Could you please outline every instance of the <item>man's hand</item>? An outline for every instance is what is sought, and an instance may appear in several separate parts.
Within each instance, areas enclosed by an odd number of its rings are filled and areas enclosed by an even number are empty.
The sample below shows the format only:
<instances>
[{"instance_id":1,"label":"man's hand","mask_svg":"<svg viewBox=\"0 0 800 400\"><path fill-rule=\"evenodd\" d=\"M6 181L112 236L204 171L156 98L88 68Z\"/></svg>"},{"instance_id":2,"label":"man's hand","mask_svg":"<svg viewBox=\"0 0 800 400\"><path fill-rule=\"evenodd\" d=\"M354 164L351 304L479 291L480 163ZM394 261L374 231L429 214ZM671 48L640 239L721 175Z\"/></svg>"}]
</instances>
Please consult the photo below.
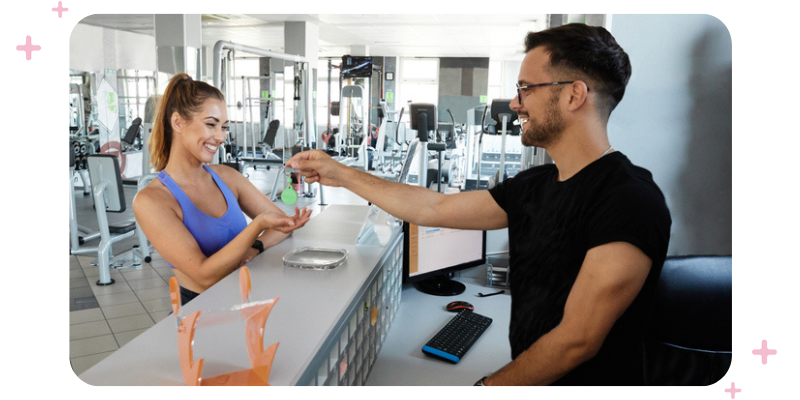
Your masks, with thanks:
<instances>
[{"instance_id":1,"label":"man's hand","mask_svg":"<svg viewBox=\"0 0 800 400\"><path fill-rule=\"evenodd\" d=\"M310 150L294 155L291 159L287 161L286 166L297 169L301 175L305 177L305 181L310 184L316 182L326 186L342 187L346 182L345 178L347 167L332 158L325 153L319 150Z\"/></svg>"}]
</instances>

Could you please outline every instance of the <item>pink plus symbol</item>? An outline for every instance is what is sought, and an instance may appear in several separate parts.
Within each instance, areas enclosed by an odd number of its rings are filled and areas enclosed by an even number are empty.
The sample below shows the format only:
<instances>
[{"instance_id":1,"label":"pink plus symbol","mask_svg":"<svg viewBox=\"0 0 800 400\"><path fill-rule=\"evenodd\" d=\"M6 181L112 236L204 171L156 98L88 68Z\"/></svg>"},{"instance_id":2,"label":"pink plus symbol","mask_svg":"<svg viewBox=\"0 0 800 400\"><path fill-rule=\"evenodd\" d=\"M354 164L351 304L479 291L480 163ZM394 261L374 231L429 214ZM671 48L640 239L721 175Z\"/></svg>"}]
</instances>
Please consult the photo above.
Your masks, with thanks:
<instances>
[{"instance_id":1,"label":"pink plus symbol","mask_svg":"<svg viewBox=\"0 0 800 400\"><path fill-rule=\"evenodd\" d=\"M70 9L66 8L63 8L62 6L62 2L60 1L58 2L58 6L59 7L50 9L53 11L57 11L59 15L59 18L61 18L64 11L68 11Z\"/></svg>"},{"instance_id":2,"label":"pink plus symbol","mask_svg":"<svg viewBox=\"0 0 800 400\"><path fill-rule=\"evenodd\" d=\"M32 51L37 51L41 50L41 46L37 45L32 45L30 36L26 36L26 44L24 45L18 45L16 48L17 50L26 52L26 58L27 60L31 60L31 55Z\"/></svg>"},{"instance_id":3,"label":"pink plus symbol","mask_svg":"<svg viewBox=\"0 0 800 400\"><path fill-rule=\"evenodd\" d=\"M731 387L730 389L725 389L725 392L727 392L731 393L731 399L735 399L735 397L736 393L740 392L743 390L735 388L735 383L732 382Z\"/></svg>"},{"instance_id":4,"label":"pink plus symbol","mask_svg":"<svg viewBox=\"0 0 800 400\"><path fill-rule=\"evenodd\" d=\"M769 355L773 355L777 354L777 351L773 349L768 349L766 340L762 340L762 345L761 349L756 349L752 351L752 354L756 355L760 355L762 358L762 364L767 364L767 358Z\"/></svg>"}]
</instances>

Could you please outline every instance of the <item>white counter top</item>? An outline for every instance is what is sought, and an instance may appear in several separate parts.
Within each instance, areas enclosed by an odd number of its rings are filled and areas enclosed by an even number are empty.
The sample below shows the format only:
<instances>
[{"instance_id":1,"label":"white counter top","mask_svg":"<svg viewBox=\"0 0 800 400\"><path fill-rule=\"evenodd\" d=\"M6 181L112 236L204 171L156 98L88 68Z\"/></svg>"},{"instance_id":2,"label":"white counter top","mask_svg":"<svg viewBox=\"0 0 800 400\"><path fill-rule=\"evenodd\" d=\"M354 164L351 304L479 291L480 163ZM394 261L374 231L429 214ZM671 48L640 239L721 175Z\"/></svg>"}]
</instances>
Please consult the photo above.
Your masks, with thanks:
<instances>
[{"instance_id":1,"label":"white counter top","mask_svg":"<svg viewBox=\"0 0 800 400\"><path fill-rule=\"evenodd\" d=\"M355 240L368 208L364 206L337 206L328 208L289 238L264 252L248 264L252 280L251 301L279 298L266 323L264 345L280 342L273 364L269 381L273 385L292 385L296 383L366 281L381 258L384 247L355 245ZM177 346L177 323L175 318L167 317L99 363L80 375L80 379L92 385L183 385ZM198 330L195 335L194 348L194 360L205 358L203 378L250 368L244 341L244 321L232 323ZM282 256L292 250L304 246L342 248L348 251L347 263L330 272L287 268L282 265ZM227 309L241 302L239 291L238 273L233 273L204 292L180 311L183 316L199 310Z\"/></svg>"}]
</instances>

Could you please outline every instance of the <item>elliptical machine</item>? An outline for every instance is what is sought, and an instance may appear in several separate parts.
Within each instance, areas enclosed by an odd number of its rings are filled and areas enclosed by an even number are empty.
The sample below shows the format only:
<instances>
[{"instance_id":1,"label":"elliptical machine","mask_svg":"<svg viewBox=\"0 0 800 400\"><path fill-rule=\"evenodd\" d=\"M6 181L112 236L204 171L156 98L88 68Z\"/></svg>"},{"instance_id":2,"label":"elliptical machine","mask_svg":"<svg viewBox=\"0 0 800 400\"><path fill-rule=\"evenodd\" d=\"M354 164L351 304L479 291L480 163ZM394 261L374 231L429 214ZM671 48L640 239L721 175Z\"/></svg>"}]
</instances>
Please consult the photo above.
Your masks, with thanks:
<instances>
[{"instance_id":1,"label":"elliptical machine","mask_svg":"<svg viewBox=\"0 0 800 400\"><path fill-rule=\"evenodd\" d=\"M518 136L520 133L520 126L512 123L518 119L517 113L510 109L510 100L504 99L495 99L492 103L491 107L487 107L484 112L482 117L480 134L478 139L476 157L477 161L476 172L476 189L491 189L497 184L507 179L509 175L506 166L506 151L507 135ZM499 153L488 157L484 157L483 146L483 134L496 135L501 135L501 144ZM481 169L484 161L499 161L499 165L498 169L493 176L491 176L487 182L487 186L482 186L482 176ZM486 122L486 118L490 111L492 118L487 126Z\"/></svg>"},{"instance_id":2,"label":"elliptical machine","mask_svg":"<svg viewBox=\"0 0 800 400\"><path fill-rule=\"evenodd\" d=\"M520 126L514 123L518 118L518 114L510 108L511 99L496 99L492 101L491 110L492 118L495 122L495 132L500 131L501 139L499 166L498 170L493 177L489 179L488 188L490 189L507 179L509 174L506 168L507 154L507 135L520 136Z\"/></svg>"}]
</instances>

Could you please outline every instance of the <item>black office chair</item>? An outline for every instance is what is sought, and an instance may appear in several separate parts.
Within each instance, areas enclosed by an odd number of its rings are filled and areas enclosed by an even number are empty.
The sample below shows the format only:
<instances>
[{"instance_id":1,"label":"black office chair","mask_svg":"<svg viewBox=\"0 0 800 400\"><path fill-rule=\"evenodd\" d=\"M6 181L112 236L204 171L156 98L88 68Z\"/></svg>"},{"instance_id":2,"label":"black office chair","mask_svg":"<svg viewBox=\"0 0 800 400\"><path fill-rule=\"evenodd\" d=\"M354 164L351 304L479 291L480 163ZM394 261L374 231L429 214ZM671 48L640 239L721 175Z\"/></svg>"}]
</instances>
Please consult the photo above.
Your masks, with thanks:
<instances>
[{"instance_id":1,"label":"black office chair","mask_svg":"<svg viewBox=\"0 0 800 400\"><path fill-rule=\"evenodd\" d=\"M722 379L731 364L732 332L732 256L689 256L668 258L664 264L656 289L649 334L645 344L645 381L647 385L710 385Z\"/></svg>"}]
</instances>

